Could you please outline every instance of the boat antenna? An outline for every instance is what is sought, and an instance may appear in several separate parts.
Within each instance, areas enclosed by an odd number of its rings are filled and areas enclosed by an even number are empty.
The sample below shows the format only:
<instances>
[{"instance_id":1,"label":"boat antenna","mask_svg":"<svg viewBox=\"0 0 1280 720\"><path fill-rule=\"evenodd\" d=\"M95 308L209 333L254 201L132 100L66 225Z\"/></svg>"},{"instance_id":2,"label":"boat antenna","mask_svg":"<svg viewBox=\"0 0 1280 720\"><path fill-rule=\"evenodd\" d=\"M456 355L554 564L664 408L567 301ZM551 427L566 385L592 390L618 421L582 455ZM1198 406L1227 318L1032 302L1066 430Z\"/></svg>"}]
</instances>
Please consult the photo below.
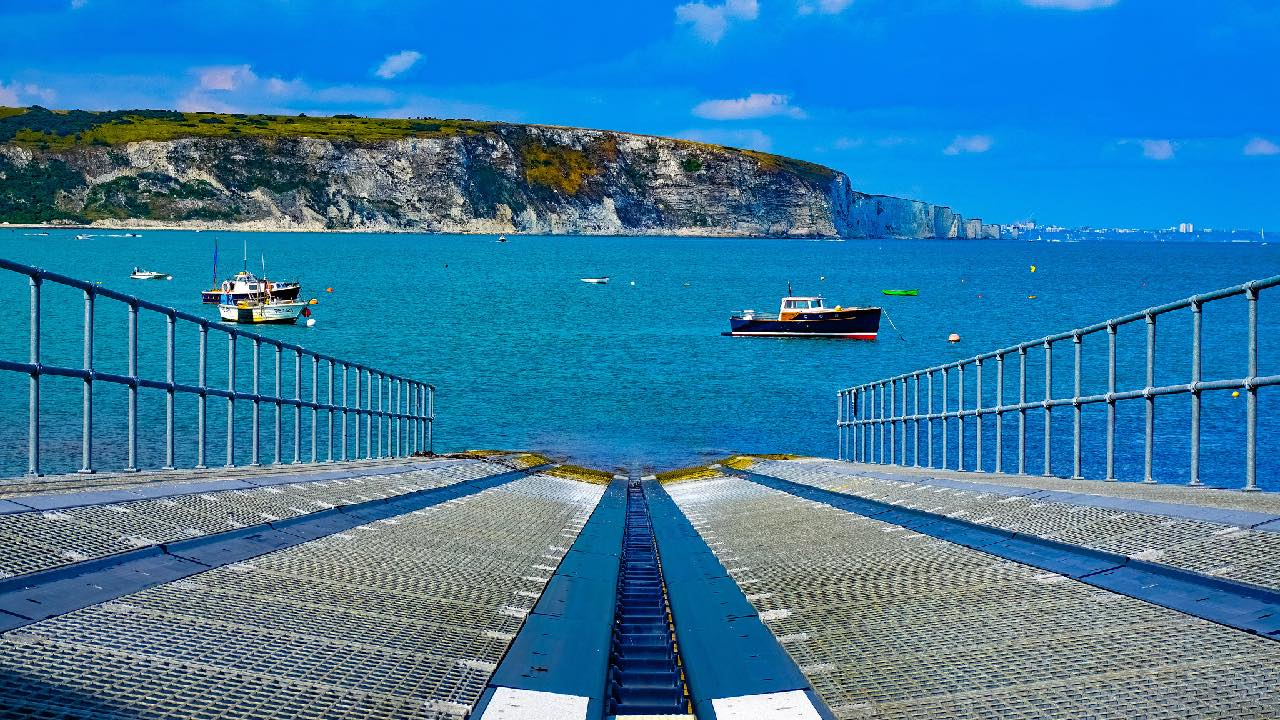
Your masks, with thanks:
<instances>
[{"instance_id":1,"label":"boat antenna","mask_svg":"<svg viewBox=\"0 0 1280 720\"><path fill-rule=\"evenodd\" d=\"M899 335L900 339L905 342L906 340L905 336L903 336L900 330L896 326L893 322L887 311L888 310L882 310L884 317L888 320L890 324L893 328Z\"/></svg>"},{"instance_id":2,"label":"boat antenna","mask_svg":"<svg viewBox=\"0 0 1280 720\"><path fill-rule=\"evenodd\" d=\"M244 270L247 274L247 239L245 239L244 241L243 260L243 264Z\"/></svg>"},{"instance_id":3,"label":"boat antenna","mask_svg":"<svg viewBox=\"0 0 1280 720\"><path fill-rule=\"evenodd\" d=\"M266 277L265 254L260 254L262 269L264 278Z\"/></svg>"},{"instance_id":4,"label":"boat antenna","mask_svg":"<svg viewBox=\"0 0 1280 720\"><path fill-rule=\"evenodd\" d=\"M787 286L787 293L788 297L793 295L792 286L790 281L788 281Z\"/></svg>"},{"instance_id":5,"label":"boat antenna","mask_svg":"<svg viewBox=\"0 0 1280 720\"><path fill-rule=\"evenodd\" d=\"M213 257L213 281L211 287L216 289L218 286L218 274L217 270L218 252L218 242L215 235L214 241L215 247Z\"/></svg>"}]
</instances>

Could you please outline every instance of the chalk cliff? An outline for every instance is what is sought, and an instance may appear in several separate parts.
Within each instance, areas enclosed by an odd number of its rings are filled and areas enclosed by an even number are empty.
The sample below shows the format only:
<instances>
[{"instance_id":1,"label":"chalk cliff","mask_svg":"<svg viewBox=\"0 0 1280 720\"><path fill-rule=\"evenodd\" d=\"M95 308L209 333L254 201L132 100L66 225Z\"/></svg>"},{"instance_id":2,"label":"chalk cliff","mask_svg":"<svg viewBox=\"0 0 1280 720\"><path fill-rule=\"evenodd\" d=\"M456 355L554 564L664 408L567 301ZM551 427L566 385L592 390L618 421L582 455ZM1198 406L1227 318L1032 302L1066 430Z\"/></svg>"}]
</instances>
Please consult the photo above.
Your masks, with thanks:
<instances>
[{"instance_id":1,"label":"chalk cliff","mask_svg":"<svg viewBox=\"0 0 1280 720\"><path fill-rule=\"evenodd\" d=\"M948 208L918 201L858 192L845 175L823 166L770 154L672 139L596 130L467 121L224 115L162 111L82 112L0 108L0 221L97 223L106 225L220 227L239 229L410 231L460 233L508 233L837 237L973 237L965 220Z\"/></svg>"}]
</instances>

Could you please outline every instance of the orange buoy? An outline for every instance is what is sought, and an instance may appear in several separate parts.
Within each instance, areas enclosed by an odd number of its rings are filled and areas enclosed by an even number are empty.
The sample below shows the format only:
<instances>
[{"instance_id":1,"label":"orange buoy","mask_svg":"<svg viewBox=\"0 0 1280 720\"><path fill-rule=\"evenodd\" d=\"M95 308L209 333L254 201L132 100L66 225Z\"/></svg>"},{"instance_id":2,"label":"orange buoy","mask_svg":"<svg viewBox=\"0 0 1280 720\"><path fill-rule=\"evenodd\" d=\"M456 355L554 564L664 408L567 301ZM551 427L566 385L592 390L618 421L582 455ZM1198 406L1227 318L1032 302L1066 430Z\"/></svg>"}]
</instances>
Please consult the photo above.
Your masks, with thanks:
<instances>
[{"instance_id":1,"label":"orange buoy","mask_svg":"<svg viewBox=\"0 0 1280 720\"><path fill-rule=\"evenodd\" d=\"M332 287L328 287L327 289L326 287L326 292L332 293L333 292L333 288Z\"/></svg>"}]
</instances>

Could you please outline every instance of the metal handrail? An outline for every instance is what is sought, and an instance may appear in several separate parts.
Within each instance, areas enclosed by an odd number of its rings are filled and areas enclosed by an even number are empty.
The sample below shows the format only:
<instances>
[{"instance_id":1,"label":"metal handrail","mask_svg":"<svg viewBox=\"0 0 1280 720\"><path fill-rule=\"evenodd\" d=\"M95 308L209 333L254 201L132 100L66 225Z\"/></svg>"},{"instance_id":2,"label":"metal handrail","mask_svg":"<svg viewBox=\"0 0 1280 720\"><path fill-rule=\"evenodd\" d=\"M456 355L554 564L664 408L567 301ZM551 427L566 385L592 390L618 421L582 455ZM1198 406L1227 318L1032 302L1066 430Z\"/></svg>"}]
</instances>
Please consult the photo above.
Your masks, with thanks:
<instances>
[{"instance_id":1,"label":"metal handrail","mask_svg":"<svg viewBox=\"0 0 1280 720\"><path fill-rule=\"evenodd\" d=\"M1082 478L1082 408L1088 405L1106 403L1106 480L1115 481L1115 435L1117 402L1141 398L1145 400L1144 482L1154 483L1155 398L1183 394L1191 395L1190 486L1203 486L1200 474L1201 394L1206 391L1234 390L1247 392L1244 490L1257 490L1257 392L1260 387L1280 385L1280 375L1258 376L1258 300L1262 290L1280 285L1280 275L1207 293L960 360L843 389L837 392L838 457L868 463L907 465L909 458L916 467L934 468L934 423L941 420L941 468L965 471L965 418L975 419L975 469L983 469L983 418L995 416L995 472L1006 472L1003 451L1004 415L1016 411L1018 418L1017 474L1026 474L1026 412L1040 408L1044 415L1043 475L1052 476L1052 408L1073 407L1073 478ZM1244 378L1202 381L1202 308L1209 302L1242 295L1248 300L1248 374ZM1192 341L1191 376L1187 384L1155 385L1156 324L1158 316L1184 309L1192 310ZM1146 323L1146 374L1144 387L1123 391L1117 389L1117 328L1141 321ZM1108 392L1082 395L1082 341L1086 336L1105 332L1108 339ZM1053 343L1068 340L1074 345L1074 393L1069 397L1053 397ZM1027 354L1036 347L1044 349L1045 396L1040 400L1027 399ZM1019 361L1018 401L1005 403L1004 360L1015 354ZM996 405L983 407L982 381L984 363L993 359L996 365ZM965 368L974 368L976 397L971 406L965 405ZM958 423L957 458L953 468L949 456L949 432L952 418ZM934 411L934 376L940 378L942 410ZM926 464L921 466L921 422L925 423ZM955 407L950 409L952 370L956 376ZM921 412L920 400L922 377L926 387L926 408ZM914 433L914 453L908 453L909 430ZM913 389L913 407L908 408L908 389Z\"/></svg>"},{"instance_id":2,"label":"metal handrail","mask_svg":"<svg viewBox=\"0 0 1280 720\"><path fill-rule=\"evenodd\" d=\"M341 413L340 460L407 456L422 450L433 451L435 386L317 352L53 272L0 258L0 268L27 276L30 290L29 356L27 362L0 360L0 369L29 376L27 475L41 475L40 401L41 379L44 375L76 378L82 381L82 431L80 473L93 473L94 385L102 381L127 387L127 435L125 472L137 472L138 422L137 401L139 387L166 392L165 471L175 468L175 401L177 393L197 395L196 469L206 466L207 400L210 396L227 399L226 467L235 467L235 400L252 401L251 466L260 465L260 414L262 402L275 406L274 464L282 463L281 415L285 406L294 408L293 464L302 462L302 409L311 409L310 463L335 461L335 413ZM41 291L45 281L81 290L84 298L83 364L78 368L41 363ZM128 307L127 374L108 373L94 369L94 318L98 297L122 302ZM163 380L138 376L138 325L139 309L166 317L166 372ZM175 338L178 320L193 324L199 329L198 378L196 385L176 382ZM207 371L209 329L227 333L227 388L210 387ZM236 342L242 338L253 343L253 391L236 390ZM261 346L274 346L274 394L265 393L261 386ZM285 350L294 355L294 397L286 397L281 379ZM328 449L324 459L318 458L318 414L323 411L327 416ZM311 360L311 398L302 398L303 357ZM327 398L320 401L320 363L328 364ZM335 402L335 369L341 367L341 402ZM353 418L354 434L353 454L348 454L348 420ZM348 398L348 378L354 378L354 405ZM361 417L365 425L364 455L360 443ZM365 381L365 403L360 396L362 377ZM376 448L373 433L375 419L378 426ZM374 383L378 385L376 408L374 404Z\"/></svg>"}]
</instances>

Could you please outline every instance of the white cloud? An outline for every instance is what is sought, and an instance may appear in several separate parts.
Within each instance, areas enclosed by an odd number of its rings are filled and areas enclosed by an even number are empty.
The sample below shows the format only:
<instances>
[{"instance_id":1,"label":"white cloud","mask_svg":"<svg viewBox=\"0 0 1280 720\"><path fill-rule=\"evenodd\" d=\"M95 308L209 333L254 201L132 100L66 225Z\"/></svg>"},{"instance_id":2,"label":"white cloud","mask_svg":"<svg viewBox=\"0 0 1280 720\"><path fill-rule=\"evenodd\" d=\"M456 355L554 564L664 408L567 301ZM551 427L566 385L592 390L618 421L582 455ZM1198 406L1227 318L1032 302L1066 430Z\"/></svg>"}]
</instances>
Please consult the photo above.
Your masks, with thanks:
<instances>
[{"instance_id":1,"label":"white cloud","mask_svg":"<svg viewBox=\"0 0 1280 720\"><path fill-rule=\"evenodd\" d=\"M798 7L799 14L804 15L810 15L815 13L832 15L841 13L853 3L853 0L816 0L816 2L811 2L807 0L803 0Z\"/></svg>"},{"instance_id":2,"label":"white cloud","mask_svg":"<svg viewBox=\"0 0 1280 720\"><path fill-rule=\"evenodd\" d=\"M758 0L726 0L720 5L709 5L703 2L692 2L680 5L675 8L677 23L692 25L695 33L704 40L713 44L718 43L725 33L731 20L755 20L758 16Z\"/></svg>"},{"instance_id":3,"label":"white cloud","mask_svg":"<svg viewBox=\"0 0 1280 720\"><path fill-rule=\"evenodd\" d=\"M392 79L412 68L423 56L420 52L413 50L405 50L386 57L374 74L384 79Z\"/></svg>"},{"instance_id":4,"label":"white cloud","mask_svg":"<svg viewBox=\"0 0 1280 720\"><path fill-rule=\"evenodd\" d=\"M9 84L0 82L0 106L16 107L37 104L50 105L54 100L57 94L52 89L29 83L22 84L16 81Z\"/></svg>"},{"instance_id":5,"label":"white cloud","mask_svg":"<svg viewBox=\"0 0 1280 720\"><path fill-rule=\"evenodd\" d=\"M233 91L248 85L256 84L259 79L248 64L232 66L213 66L196 69L199 85L202 90L225 91Z\"/></svg>"},{"instance_id":6,"label":"white cloud","mask_svg":"<svg viewBox=\"0 0 1280 720\"><path fill-rule=\"evenodd\" d=\"M994 144L994 139L988 135L959 135L954 138L950 145L942 151L947 155L955 155L971 153L978 154L987 152Z\"/></svg>"},{"instance_id":7,"label":"white cloud","mask_svg":"<svg viewBox=\"0 0 1280 720\"><path fill-rule=\"evenodd\" d=\"M1176 147L1172 141L1164 139L1143 139L1138 142L1142 148L1143 156L1149 159L1162 161L1174 158Z\"/></svg>"},{"instance_id":8,"label":"white cloud","mask_svg":"<svg viewBox=\"0 0 1280 720\"><path fill-rule=\"evenodd\" d=\"M807 116L801 108L790 105L788 95L753 93L744 98L705 100L692 109L694 115L708 119L729 120L782 116L801 119Z\"/></svg>"},{"instance_id":9,"label":"white cloud","mask_svg":"<svg viewBox=\"0 0 1280 720\"><path fill-rule=\"evenodd\" d=\"M772 138L758 129L733 130L713 129L695 129L678 133L676 137L704 143L729 146L764 151L770 151L772 147Z\"/></svg>"},{"instance_id":10,"label":"white cloud","mask_svg":"<svg viewBox=\"0 0 1280 720\"><path fill-rule=\"evenodd\" d=\"M1114 6L1119 0L1021 0L1025 5L1042 8L1061 9L1073 11L1083 11Z\"/></svg>"},{"instance_id":11,"label":"white cloud","mask_svg":"<svg viewBox=\"0 0 1280 720\"><path fill-rule=\"evenodd\" d=\"M1243 154L1247 156L1270 156L1280 154L1280 146L1274 142L1265 138L1259 137L1254 137L1243 147Z\"/></svg>"}]
</instances>

